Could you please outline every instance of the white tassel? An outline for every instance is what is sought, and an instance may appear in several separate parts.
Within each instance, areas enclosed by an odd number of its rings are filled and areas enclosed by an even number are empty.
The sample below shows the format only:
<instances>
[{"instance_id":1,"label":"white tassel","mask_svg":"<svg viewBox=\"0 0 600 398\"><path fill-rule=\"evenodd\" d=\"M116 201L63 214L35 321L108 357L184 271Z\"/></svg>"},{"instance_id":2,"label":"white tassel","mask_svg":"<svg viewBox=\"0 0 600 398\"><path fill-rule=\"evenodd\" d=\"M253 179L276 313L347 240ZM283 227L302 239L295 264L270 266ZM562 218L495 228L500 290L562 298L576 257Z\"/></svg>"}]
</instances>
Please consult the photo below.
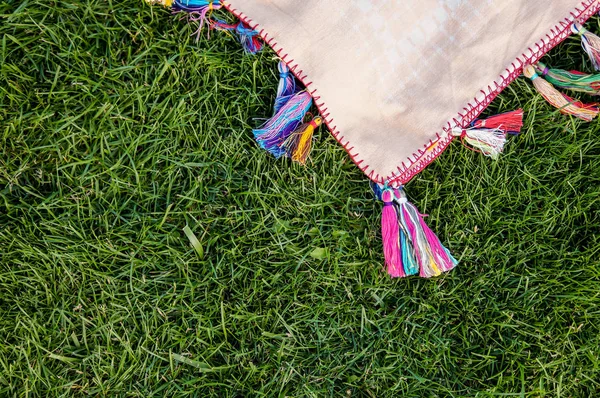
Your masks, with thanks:
<instances>
[{"instance_id":1,"label":"white tassel","mask_svg":"<svg viewBox=\"0 0 600 398\"><path fill-rule=\"evenodd\" d=\"M462 141L467 143L472 148L495 160L499 157L499 154L503 151L506 140L506 132L499 129L473 128L469 129L463 129L459 127L454 127L452 130L452 134L461 138Z\"/></svg>"}]
</instances>

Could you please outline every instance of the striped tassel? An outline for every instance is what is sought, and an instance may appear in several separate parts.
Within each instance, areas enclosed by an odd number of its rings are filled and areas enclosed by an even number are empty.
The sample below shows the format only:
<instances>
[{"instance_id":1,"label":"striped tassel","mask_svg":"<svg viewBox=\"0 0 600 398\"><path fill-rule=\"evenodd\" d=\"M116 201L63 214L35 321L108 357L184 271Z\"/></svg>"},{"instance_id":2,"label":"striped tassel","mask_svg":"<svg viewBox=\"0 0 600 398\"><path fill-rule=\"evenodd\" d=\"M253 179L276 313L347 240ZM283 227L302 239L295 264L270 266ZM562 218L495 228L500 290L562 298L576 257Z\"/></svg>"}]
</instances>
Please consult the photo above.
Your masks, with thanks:
<instances>
[{"instance_id":1,"label":"striped tassel","mask_svg":"<svg viewBox=\"0 0 600 398\"><path fill-rule=\"evenodd\" d=\"M586 104L576 101L565 95L557 91L550 83L539 76L532 65L526 65L523 70L524 75L530 79L536 89L546 100L550 104L559 109L561 113L572 115L584 120L589 121L593 120L598 115L599 111L598 107L594 104Z\"/></svg>"},{"instance_id":2,"label":"striped tassel","mask_svg":"<svg viewBox=\"0 0 600 398\"><path fill-rule=\"evenodd\" d=\"M586 29L579 23L574 22L571 27L573 32L581 36L582 42L582 46L585 51L588 55L593 66L596 71L600 71L600 37L590 32Z\"/></svg>"},{"instance_id":3,"label":"striped tassel","mask_svg":"<svg viewBox=\"0 0 600 398\"><path fill-rule=\"evenodd\" d=\"M284 61L279 61L278 67L280 78L274 108L275 113L289 100L289 96L294 94L296 91L296 81L290 70L288 66Z\"/></svg>"},{"instance_id":4,"label":"striped tassel","mask_svg":"<svg viewBox=\"0 0 600 398\"><path fill-rule=\"evenodd\" d=\"M289 136L302 122L312 103L312 99L309 93L304 90L290 97L288 101L276 112L274 116L265 123L261 128L253 130L254 137L261 147L269 152L278 158L287 153L282 145Z\"/></svg>"},{"instance_id":5,"label":"striped tassel","mask_svg":"<svg viewBox=\"0 0 600 398\"><path fill-rule=\"evenodd\" d=\"M388 274L392 277L404 277L406 276L402 262L402 257L400 249L400 242L398 218L398 214L394 202L395 199L393 190L389 188L385 188L382 193L382 200L384 204L382 211L381 225L382 227L382 237L385 261Z\"/></svg>"},{"instance_id":6,"label":"striped tassel","mask_svg":"<svg viewBox=\"0 0 600 398\"><path fill-rule=\"evenodd\" d=\"M520 108L519 110L496 115L484 120L478 119L471 123L472 128L464 129L457 126L452 129L452 134L461 138L461 142L468 148L479 152L496 160L504 148L507 134L519 134L520 130L523 125L523 112Z\"/></svg>"},{"instance_id":7,"label":"striped tassel","mask_svg":"<svg viewBox=\"0 0 600 398\"><path fill-rule=\"evenodd\" d=\"M312 140L314 131L322 124L322 117L317 116L308 123L305 123L301 125L295 130L290 135L283 144L286 153L292 160L304 165L310 153L312 146Z\"/></svg>"},{"instance_id":8,"label":"striped tassel","mask_svg":"<svg viewBox=\"0 0 600 398\"><path fill-rule=\"evenodd\" d=\"M412 244L417 265L418 263L420 276L426 278L437 276L454 268L459 263L441 243L439 239L426 224L423 219L423 215L408 201L403 190L399 188L395 201L398 206L400 226L406 233Z\"/></svg>"},{"instance_id":9,"label":"striped tassel","mask_svg":"<svg viewBox=\"0 0 600 398\"><path fill-rule=\"evenodd\" d=\"M548 67L540 61L535 67L537 73L544 77L548 82L557 87L574 91L583 92L592 95L600 95L600 74L587 74L576 71L567 71L560 69L553 69Z\"/></svg>"}]
</instances>

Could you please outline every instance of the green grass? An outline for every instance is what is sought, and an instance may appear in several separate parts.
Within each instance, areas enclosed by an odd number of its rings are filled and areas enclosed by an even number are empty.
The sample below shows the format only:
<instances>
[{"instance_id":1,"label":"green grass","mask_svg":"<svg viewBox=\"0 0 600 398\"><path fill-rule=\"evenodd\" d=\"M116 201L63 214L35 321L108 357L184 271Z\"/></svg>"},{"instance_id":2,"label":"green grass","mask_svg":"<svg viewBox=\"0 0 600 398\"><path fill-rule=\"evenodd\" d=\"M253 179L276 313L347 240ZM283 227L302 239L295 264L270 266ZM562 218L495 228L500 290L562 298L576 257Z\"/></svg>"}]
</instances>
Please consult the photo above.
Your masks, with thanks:
<instances>
[{"instance_id":1,"label":"green grass","mask_svg":"<svg viewBox=\"0 0 600 398\"><path fill-rule=\"evenodd\" d=\"M310 163L304 168L270 156L256 147L249 130L269 114L277 85L276 64L272 51L247 57L233 39L218 32L194 42L191 27L157 7L151 8L138 1L3 1L0 9L0 396L230 396L455 396L588 397L600 394L600 129L597 122L583 123L552 110L523 79L515 83L494 102L487 114L524 107L527 129L507 145L506 153L496 163L456 143L406 187L411 200L429 216L428 222L461 262L456 270L435 280L390 280L383 271L379 234L380 204L373 202L366 179L326 131L320 131ZM546 60L550 65L590 70L576 38L571 38ZM188 224L202 246L194 250L183 229ZM597 18L590 27L600 32Z\"/></svg>"}]
</instances>

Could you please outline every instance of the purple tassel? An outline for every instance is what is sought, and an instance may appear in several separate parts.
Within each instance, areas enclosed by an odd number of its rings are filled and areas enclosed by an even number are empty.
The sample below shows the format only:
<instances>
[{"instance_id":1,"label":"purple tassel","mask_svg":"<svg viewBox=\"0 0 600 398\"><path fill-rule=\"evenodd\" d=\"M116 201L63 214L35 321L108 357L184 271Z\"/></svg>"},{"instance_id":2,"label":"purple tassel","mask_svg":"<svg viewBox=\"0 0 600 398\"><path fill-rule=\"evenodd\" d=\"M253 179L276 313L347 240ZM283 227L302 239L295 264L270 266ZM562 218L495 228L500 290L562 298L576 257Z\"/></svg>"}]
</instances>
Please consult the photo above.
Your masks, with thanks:
<instances>
[{"instance_id":1,"label":"purple tassel","mask_svg":"<svg viewBox=\"0 0 600 398\"><path fill-rule=\"evenodd\" d=\"M286 153L283 144L288 137L302 122L305 116L312 104L312 99L309 93L304 90L290 97L289 99L278 111L275 115L264 124L261 128L252 130L256 140L262 148L268 151L278 158Z\"/></svg>"}]
</instances>

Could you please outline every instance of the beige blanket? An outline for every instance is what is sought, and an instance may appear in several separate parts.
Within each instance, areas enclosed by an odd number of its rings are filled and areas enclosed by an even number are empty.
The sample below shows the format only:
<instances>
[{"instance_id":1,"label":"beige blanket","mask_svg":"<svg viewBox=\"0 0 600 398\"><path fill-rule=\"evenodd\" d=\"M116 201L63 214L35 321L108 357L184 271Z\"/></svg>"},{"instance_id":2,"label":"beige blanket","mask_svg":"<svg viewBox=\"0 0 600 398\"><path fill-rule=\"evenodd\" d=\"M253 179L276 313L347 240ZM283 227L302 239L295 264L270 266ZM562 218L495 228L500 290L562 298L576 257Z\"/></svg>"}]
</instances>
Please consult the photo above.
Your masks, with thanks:
<instances>
[{"instance_id":1,"label":"beige blanket","mask_svg":"<svg viewBox=\"0 0 600 398\"><path fill-rule=\"evenodd\" d=\"M599 1L563 0L231 0L225 3L228 9L255 28L288 64L307 86L333 134L348 151L358 166L372 179L378 182L404 183L433 160L451 141L450 129L457 125L465 126L475 118L508 83L518 76L524 63L535 61L570 34L570 22L576 19L585 20L599 9Z\"/></svg>"}]
</instances>

